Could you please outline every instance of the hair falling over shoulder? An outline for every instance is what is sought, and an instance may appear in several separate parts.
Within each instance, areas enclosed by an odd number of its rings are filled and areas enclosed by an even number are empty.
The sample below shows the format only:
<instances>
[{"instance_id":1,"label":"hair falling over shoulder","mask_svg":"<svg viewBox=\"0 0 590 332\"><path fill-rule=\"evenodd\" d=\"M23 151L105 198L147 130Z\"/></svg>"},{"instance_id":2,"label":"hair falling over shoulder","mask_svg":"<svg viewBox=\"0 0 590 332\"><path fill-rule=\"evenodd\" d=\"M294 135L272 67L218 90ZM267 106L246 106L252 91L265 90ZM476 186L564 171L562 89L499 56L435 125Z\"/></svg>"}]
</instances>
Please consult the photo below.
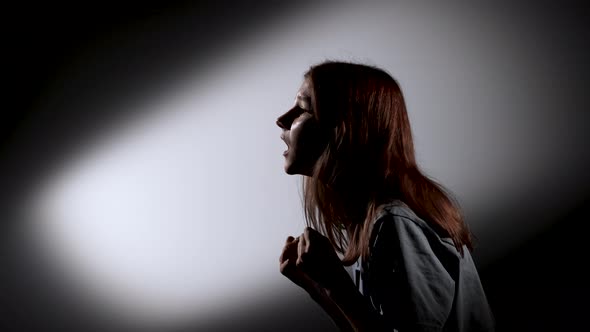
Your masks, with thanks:
<instances>
[{"instance_id":1,"label":"hair falling over shoulder","mask_svg":"<svg viewBox=\"0 0 590 332\"><path fill-rule=\"evenodd\" d=\"M403 95L397 82L386 72L376 67L352 63L328 61L311 67L305 76L312 86L312 107L315 116L328 137L328 143L315 165L312 176L303 178L303 199L305 216L308 224L328 237L336 249L343 254L343 264L352 265L361 256L367 258L372 222L379 212L380 206L394 199L401 200L442 235L450 237L458 251L462 253L464 244L469 250L473 249L471 235L463 219L459 206L442 186L422 173L416 163L411 129Z\"/></svg>"}]
</instances>

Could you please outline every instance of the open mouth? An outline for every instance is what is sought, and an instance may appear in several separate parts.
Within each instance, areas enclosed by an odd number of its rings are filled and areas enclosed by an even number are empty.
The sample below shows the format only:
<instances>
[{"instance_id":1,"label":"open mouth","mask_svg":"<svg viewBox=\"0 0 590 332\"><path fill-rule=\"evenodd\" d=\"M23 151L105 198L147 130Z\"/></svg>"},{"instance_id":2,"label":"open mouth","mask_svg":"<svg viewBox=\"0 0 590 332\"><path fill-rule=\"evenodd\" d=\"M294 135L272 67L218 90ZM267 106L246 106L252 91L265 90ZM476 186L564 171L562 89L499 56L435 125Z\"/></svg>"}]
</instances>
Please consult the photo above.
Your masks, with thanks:
<instances>
[{"instance_id":1,"label":"open mouth","mask_svg":"<svg viewBox=\"0 0 590 332\"><path fill-rule=\"evenodd\" d=\"M281 140L283 140L284 141L287 147L287 149L283 152L283 156L286 156L288 153L289 149L289 145L286 140L284 135L282 135L280 136Z\"/></svg>"}]
</instances>

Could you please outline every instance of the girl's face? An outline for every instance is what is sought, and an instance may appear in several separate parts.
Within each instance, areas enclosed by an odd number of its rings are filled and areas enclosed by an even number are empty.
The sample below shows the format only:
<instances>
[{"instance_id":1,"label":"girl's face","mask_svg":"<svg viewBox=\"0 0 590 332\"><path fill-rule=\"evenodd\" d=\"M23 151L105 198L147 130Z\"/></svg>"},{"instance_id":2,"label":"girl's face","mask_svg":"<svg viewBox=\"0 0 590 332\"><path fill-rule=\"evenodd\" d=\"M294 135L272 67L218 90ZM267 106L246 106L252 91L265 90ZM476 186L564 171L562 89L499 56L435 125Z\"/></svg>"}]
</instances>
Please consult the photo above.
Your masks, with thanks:
<instances>
[{"instance_id":1,"label":"girl's face","mask_svg":"<svg viewBox=\"0 0 590 332\"><path fill-rule=\"evenodd\" d=\"M285 172L289 174L298 174L311 176L315 164L325 144L321 137L318 122L312 109L311 92L311 88L308 80L305 80L299 90L296 97L294 106L284 114L277 119L277 125L284 130L280 137L287 145L287 150L282 154L285 158Z\"/></svg>"}]
</instances>

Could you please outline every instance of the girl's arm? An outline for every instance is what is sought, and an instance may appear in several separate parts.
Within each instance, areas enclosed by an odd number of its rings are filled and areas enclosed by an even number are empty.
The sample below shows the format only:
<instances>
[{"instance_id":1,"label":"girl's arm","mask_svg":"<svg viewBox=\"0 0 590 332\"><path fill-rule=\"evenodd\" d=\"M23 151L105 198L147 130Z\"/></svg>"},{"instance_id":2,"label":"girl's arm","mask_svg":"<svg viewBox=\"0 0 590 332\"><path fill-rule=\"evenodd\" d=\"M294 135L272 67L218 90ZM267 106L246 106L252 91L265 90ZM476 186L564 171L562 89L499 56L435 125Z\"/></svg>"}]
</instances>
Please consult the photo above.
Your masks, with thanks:
<instances>
[{"instance_id":1,"label":"girl's arm","mask_svg":"<svg viewBox=\"0 0 590 332\"><path fill-rule=\"evenodd\" d=\"M328 294L325 290L321 289L316 291L308 291L309 294L314 301L330 316L333 321L341 331L348 331L352 332L358 330L354 328L349 319L344 313L341 309L331 297Z\"/></svg>"},{"instance_id":2,"label":"girl's arm","mask_svg":"<svg viewBox=\"0 0 590 332\"><path fill-rule=\"evenodd\" d=\"M375 310L366 297L361 294L357 289L352 280L348 281L344 280L339 285L329 290L324 291L328 301L338 308L341 313L345 316L353 331L360 332L369 331L373 332L386 331L381 315Z\"/></svg>"},{"instance_id":3,"label":"girl's arm","mask_svg":"<svg viewBox=\"0 0 590 332\"><path fill-rule=\"evenodd\" d=\"M381 316L373 307L367 298L358 291L356 286L342 265L329 240L311 228L306 228L304 232L298 239L296 268L316 286L309 288L311 297L326 310L339 326L343 325L343 315L353 331L385 331Z\"/></svg>"},{"instance_id":4,"label":"girl's arm","mask_svg":"<svg viewBox=\"0 0 590 332\"><path fill-rule=\"evenodd\" d=\"M324 288L297 267L296 262L298 258L298 246L299 238L288 237L284 248L279 260L281 273L307 292L310 296L331 318L341 331L355 331L347 318L336 303L331 299Z\"/></svg>"}]
</instances>

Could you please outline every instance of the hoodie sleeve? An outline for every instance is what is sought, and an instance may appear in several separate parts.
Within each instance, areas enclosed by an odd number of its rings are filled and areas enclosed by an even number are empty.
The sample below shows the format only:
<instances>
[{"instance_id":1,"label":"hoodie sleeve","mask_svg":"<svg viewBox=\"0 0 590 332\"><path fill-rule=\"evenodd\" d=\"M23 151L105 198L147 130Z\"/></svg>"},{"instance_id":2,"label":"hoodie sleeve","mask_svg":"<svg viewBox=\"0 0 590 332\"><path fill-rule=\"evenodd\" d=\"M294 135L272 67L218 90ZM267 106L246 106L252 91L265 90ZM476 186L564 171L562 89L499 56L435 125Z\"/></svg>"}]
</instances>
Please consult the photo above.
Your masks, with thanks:
<instances>
[{"instance_id":1,"label":"hoodie sleeve","mask_svg":"<svg viewBox=\"0 0 590 332\"><path fill-rule=\"evenodd\" d=\"M452 309L455 290L455 283L451 275L448 271L448 265L442 263L437 254L437 243L440 239L432 234L432 229L426 229L419 223L406 216L387 214L375 222L371 240L371 252L367 267L369 280L371 284L370 298L373 305L381 314L391 327L401 331L441 331Z\"/></svg>"}]
</instances>

